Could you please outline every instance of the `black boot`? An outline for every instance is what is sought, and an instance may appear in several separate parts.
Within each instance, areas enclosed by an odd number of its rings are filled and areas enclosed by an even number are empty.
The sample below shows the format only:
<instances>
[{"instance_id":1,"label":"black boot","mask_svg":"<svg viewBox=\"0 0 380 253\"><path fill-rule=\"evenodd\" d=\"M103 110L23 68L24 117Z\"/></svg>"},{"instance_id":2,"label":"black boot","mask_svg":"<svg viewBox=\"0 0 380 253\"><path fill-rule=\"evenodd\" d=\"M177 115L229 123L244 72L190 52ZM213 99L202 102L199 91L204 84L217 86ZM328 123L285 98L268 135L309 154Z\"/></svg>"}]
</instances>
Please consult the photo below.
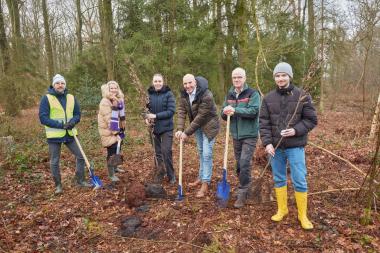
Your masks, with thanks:
<instances>
[{"instance_id":1,"label":"black boot","mask_svg":"<svg viewBox=\"0 0 380 253\"><path fill-rule=\"evenodd\" d=\"M165 174L165 168L163 163L162 162L158 162L158 164L155 169L157 170L154 172L153 181L155 183L161 184L164 178Z\"/></svg>"},{"instance_id":2,"label":"black boot","mask_svg":"<svg viewBox=\"0 0 380 253\"><path fill-rule=\"evenodd\" d=\"M245 204L247 200L248 190L248 188L239 188L237 194L237 199L234 204L235 209L236 208L240 208L244 207Z\"/></svg>"}]
</instances>

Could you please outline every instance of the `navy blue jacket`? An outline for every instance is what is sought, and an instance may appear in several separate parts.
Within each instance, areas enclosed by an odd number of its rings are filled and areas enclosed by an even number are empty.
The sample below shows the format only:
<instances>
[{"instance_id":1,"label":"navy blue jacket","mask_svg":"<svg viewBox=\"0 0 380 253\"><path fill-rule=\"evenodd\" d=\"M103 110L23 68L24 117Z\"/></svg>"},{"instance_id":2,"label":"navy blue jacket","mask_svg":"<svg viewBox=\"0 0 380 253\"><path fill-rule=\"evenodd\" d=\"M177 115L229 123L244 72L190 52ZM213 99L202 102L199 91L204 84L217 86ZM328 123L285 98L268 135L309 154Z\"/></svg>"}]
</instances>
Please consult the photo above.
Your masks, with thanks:
<instances>
[{"instance_id":1,"label":"navy blue jacket","mask_svg":"<svg viewBox=\"0 0 380 253\"><path fill-rule=\"evenodd\" d=\"M48 99L45 94L41 99L40 103L39 112L39 117L41 124L45 125L49 127L63 129L63 122L58 121L56 120L50 119L50 108ZM58 100L61 104L64 109L66 108L66 97L68 93L66 88L63 95L57 93L51 85L48 89L47 93L56 96ZM73 114L73 118L69 121L76 124L80 122L81 115L78 101L74 97L75 101ZM66 135L61 138L49 138L47 142L56 143L70 142L75 139L69 135L66 130Z\"/></svg>"},{"instance_id":2,"label":"navy blue jacket","mask_svg":"<svg viewBox=\"0 0 380 253\"><path fill-rule=\"evenodd\" d=\"M154 129L154 134L161 134L173 130L174 126L173 121L173 117L175 113L175 99L174 95L171 90L166 84L157 92L152 85L148 90L149 98L149 104L148 108L151 113L156 114Z\"/></svg>"}]
</instances>

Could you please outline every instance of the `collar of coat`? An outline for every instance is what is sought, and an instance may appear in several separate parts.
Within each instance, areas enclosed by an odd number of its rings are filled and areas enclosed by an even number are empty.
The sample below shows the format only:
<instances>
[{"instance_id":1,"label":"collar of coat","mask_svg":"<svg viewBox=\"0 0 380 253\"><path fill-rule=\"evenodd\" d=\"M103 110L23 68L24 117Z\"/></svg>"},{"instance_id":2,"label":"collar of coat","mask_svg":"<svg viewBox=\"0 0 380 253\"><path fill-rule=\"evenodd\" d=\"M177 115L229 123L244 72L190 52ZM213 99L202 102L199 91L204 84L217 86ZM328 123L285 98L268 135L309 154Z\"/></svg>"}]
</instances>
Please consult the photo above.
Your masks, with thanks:
<instances>
[{"instance_id":1,"label":"collar of coat","mask_svg":"<svg viewBox=\"0 0 380 253\"><path fill-rule=\"evenodd\" d=\"M280 94L283 95L287 95L291 94L292 90L294 89L294 85L291 83L289 83L289 86L285 88L280 89L277 85L276 91Z\"/></svg>"},{"instance_id":2,"label":"collar of coat","mask_svg":"<svg viewBox=\"0 0 380 253\"><path fill-rule=\"evenodd\" d=\"M229 95L232 96L236 97L236 93L237 94L234 86L232 85L230 89L229 90ZM239 96L248 90L249 86L248 88L248 84L244 83L242 91L239 94Z\"/></svg>"},{"instance_id":3,"label":"collar of coat","mask_svg":"<svg viewBox=\"0 0 380 253\"><path fill-rule=\"evenodd\" d=\"M171 91L171 90L167 85L163 85L163 86L160 90L156 91L153 85L148 88L148 92L149 94L160 93L165 93L169 91Z\"/></svg>"}]
</instances>

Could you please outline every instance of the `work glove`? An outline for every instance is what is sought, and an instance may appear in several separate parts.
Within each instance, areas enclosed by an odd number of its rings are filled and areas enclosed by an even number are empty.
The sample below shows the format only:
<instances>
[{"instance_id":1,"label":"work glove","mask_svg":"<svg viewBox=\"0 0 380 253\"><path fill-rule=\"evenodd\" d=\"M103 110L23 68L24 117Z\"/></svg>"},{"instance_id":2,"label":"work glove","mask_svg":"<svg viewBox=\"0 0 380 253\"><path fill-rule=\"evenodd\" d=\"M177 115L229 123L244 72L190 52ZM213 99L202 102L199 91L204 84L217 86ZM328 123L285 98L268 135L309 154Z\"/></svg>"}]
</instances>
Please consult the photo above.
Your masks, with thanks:
<instances>
[{"instance_id":1,"label":"work glove","mask_svg":"<svg viewBox=\"0 0 380 253\"><path fill-rule=\"evenodd\" d=\"M123 101L118 101L117 106L118 110L122 110L124 108L124 104Z\"/></svg>"},{"instance_id":2,"label":"work glove","mask_svg":"<svg viewBox=\"0 0 380 253\"><path fill-rule=\"evenodd\" d=\"M124 128L120 128L119 135L121 139L124 139L125 137L125 129Z\"/></svg>"},{"instance_id":3,"label":"work glove","mask_svg":"<svg viewBox=\"0 0 380 253\"><path fill-rule=\"evenodd\" d=\"M68 130L70 130L74 128L75 124L74 122L67 122L69 123L65 123L63 126L63 129Z\"/></svg>"}]
</instances>

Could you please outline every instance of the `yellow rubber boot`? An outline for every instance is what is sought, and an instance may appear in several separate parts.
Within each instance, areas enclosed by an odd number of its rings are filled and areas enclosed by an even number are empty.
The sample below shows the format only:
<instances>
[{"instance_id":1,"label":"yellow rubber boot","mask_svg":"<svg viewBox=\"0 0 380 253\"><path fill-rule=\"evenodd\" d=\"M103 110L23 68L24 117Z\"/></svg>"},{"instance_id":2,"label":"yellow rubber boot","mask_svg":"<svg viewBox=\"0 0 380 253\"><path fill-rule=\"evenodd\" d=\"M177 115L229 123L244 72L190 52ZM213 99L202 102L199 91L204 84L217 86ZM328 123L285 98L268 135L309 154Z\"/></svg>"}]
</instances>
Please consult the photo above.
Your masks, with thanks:
<instances>
[{"instance_id":1,"label":"yellow rubber boot","mask_svg":"<svg viewBox=\"0 0 380 253\"><path fill-rule=\"evenodd\" d=\"M288 213L287 200L287 186L282 186L284 187L276 188L275 189L278 209L276 214L271 217L271 220L278 222L282 220Z\"/></svg>"},{"instance_id":2,"label":"yellow rubber boot","mask_svg":"<svg viewBox=\"0 0 380 253\"><path fill-rule=\"evenodd\" d=\"M303 229L308 230L313 229L313 225L307 217L307 192L295 192L295 195L298 212L298 219L300 222Z\"/></svg>"}]
</instances>

